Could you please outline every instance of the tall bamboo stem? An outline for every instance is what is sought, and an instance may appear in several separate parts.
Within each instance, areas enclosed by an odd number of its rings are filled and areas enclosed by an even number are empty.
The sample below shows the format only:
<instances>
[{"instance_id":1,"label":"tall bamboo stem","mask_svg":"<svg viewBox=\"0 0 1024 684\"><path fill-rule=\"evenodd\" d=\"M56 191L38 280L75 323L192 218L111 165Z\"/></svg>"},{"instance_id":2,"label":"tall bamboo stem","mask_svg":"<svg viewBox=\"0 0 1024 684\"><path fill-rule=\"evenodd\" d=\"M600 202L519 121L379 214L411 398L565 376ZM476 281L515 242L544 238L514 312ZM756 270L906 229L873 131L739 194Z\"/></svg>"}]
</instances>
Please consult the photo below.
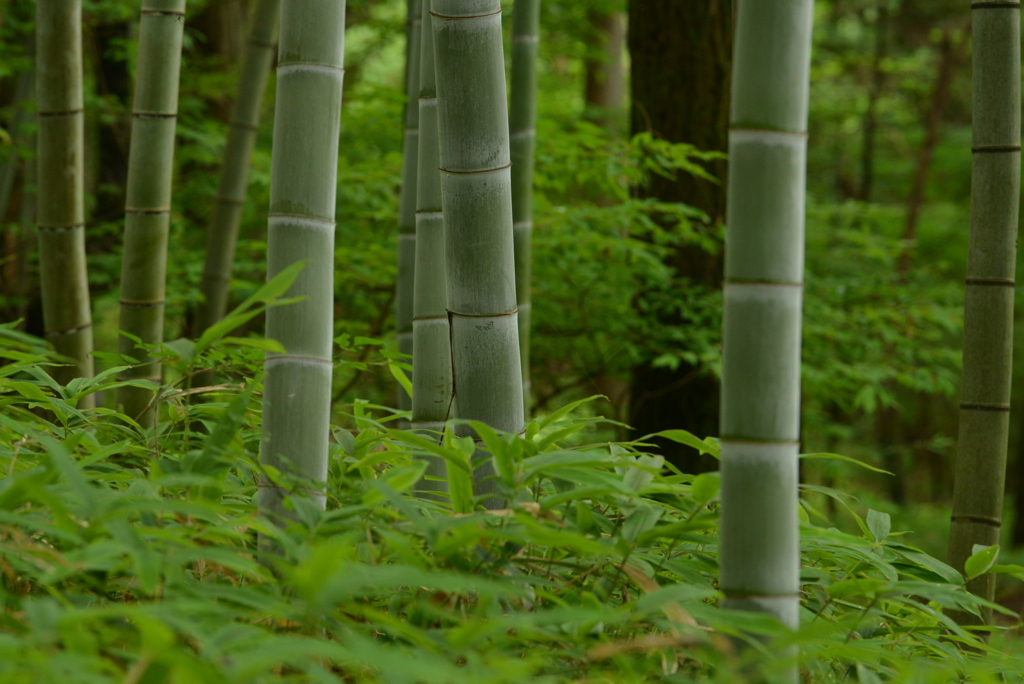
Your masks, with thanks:
<instances>
[{"instance_id":1,"label":"tall bamboo stem","mask_svg":"<svg viewBox=\"0 0 1024 684\"><path fill-rule=\"evenodd\" d=\"M207 236L205 263L201 286L204 299L197 312L196 335L200 334L223 317L226 311L239 228L245 202L251 156L255 145L264 93L274 56L281 0L259 0L254 11L248 42L245 51L225 149L224 161L220 175L213 218Z\"/></svg>"},{"instance_id":2,"label":"tall bamboo stem","mask_svg":"<svg viewBox=\"0 0 1024 684\"><path fill-rule=\"evenodd\" d=\"M285 348L284 354L268 354L266 360L261 464L312 482L326 481L331 398L333 319L333 269L338 151L343 75L345 1L341 0L286 0L282 3L268 233L268 279L299 261L306 265L286 296L305 298L296 303L268 310L265 334ZM284 500L290 491L285 483L262 479L258 499L260 513L278 519L286 514ZM315 494L320 506L324 506L324 495Z\"/></svg>"},{"instance_id":3,"label":"tall bamboo stem","mask_svg":"<svg viewBox=\"0 0 1024 684\"><path fill-rule=\"evenodd\" d=\"M126 217L121 282L120 329L150 346L163 341L167 253L181 51L186 0L143 0L141 12L126 195ZM116 390L116 402L125 414L147 427L154 423L156 412L152 406L153 392L144 388L124 386ZM160 382L161 364L138 348L132 339L122 336L119 341L119 352L139 360L139 364L121 374L121 379L145 379Z\"/></svg>"},{"instance_id":4,"label":"tall bamboo stem","mask_svg":"<svg viewBox=\"0 0 1024 684\"><path fill-rule=\"evenodd\" d=\"M447 297L452 344L453 378L459 418L481 421L508 434L522 432L524 420L515 277L509 134L499 0L432 0L432 19L434 28L441 172L447 275ZM492 472L489 466L477 471L478 494L494 491L490 481L480 481ZM472 434L464 425L461 433Z\"/></svg>"},{"instance_id":5,"label":"tall bamboo stem","mask_svg":"<svg viewBox=\"0 0 1024 684\"><path fill-rule=\"evenodd\" d=\"M432 20L429 11L429 0L423 0L422 27L420 46L418 162L415 225L414 317L412 321L414 364L412 407L412 429L437 433L443 429L452 403L452 375L450 331L447 310L444 233L437 119L437 104ZM431 457L426 475L442 478L446 475L444 460ZM443 489L437 481L425 480L419 485L422 490Z\"/></svg>"},{"instance_id":6,"label":"tall bamboo stem","mask_svg":"<svg viewBox=\"0 0 1024 684\"><path fill-rule=\"evenodd\" d=\"M975 544L997 545L1001 523L1010 405L1014 287L1020 184L1020 4L1007 2L974 2L972 9L973 56L973 114L972 199L964 319L963 370L959 438L949 550L951 565L962 572ZM992 601L994 594L994 578L989 574L968 582L968 590ZM959 613L956 618L963 623L978 623L977 617ZM991 622L991 611L984 611L982 621Z\"/></svg>"},{"instance_id":7,"label":"tall bamboo stem","mask_svg":"<svg viewBox=\"0 0 1024 684\"><path fill-rule=\"evenodd\" d=\"M405 129L403 151L402 185L400 199L398 250L398 270L396 284L396 323L399 352L409 356L413 356L414 338L413 328L416 248L416 221L419 132L419 108L417 101L420 90L419 84L421 64L421 42L422 36L421 15L423 6L420 0L408 0L407 41ZM403 387L398 387L398 408L404 411L411 410L411 399Z\"/></svg>"},{"instance_id":8,"label":"tall bamboo stem","mask_svg":"<svg viewBox=\"0 0 1024 684\"><path fill-rule=\"evenodd\" d=\"M519 312L519 339L523 385L524 411L528 409L531 387L529 366L531 306L532 216L532 194L534 161L536 106L536 65L539 31L540 0L516 0L513 13L510 123L510 135L512 170L512 196L516 289Z\"/></svg>"},{"instance_id":9,"label":"tall bamboo stem","mask_svg":"<svg viewBox=\"0 0 1024 684\"><path fill-rule=\"evenodd\" d=\"M92 325L85 250L84 190L84 132L81 9L81 0L38 0L36 7L36 68L38 113L37 162L38 181L37 200L40 275L45 334L57 352L73 360L74 364L52 369L54 379L65 384L75 377L92 377L93 363L90 354L93 348ZM80 407L92 407L92 398L85 398Z\"/></svg>"},{"instance_id":10,"label":"tall bamboo stem","mask_svg":"<svg viewBox=\"0 0 1024 684\"><path fill-rule=\"evenodd\" d=\"M739 3L736 24L729 151L730 163L725 265L721 423L721 505L720 584L728 607L770 613L792 628L797 626L799 601L798 461L802 284L803 277L806 135L813 0L765 0Z\"/></svg>"}]
</instances>

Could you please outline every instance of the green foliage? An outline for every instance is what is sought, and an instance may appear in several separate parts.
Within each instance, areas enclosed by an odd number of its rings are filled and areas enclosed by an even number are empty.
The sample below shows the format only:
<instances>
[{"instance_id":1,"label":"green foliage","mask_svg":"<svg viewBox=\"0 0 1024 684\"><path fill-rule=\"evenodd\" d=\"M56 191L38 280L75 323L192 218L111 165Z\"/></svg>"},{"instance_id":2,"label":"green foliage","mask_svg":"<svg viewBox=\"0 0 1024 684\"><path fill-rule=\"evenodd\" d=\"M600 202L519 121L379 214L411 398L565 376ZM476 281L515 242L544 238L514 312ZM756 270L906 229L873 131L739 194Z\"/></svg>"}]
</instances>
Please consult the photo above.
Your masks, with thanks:
<instances>
[{"instance_id":1,"label":"green foliage","mask_svg":"<svg viewBox=\"0 0 1024 684\"><path fill-rule=\"evenodd\" d=\"M388 415L362 401L351 404L354 431L335 430L325 511L294 498L295 523L279 531L255 514L262 381L259 350L215 340L196 362L230 359L250 381L203 404L188 405L177 399L154 433L142 434L105 408L83 413L74 408L74 391L55 386L41 370L50 362L42 342L3 326L0 334L0 465L7 474L0 485L0 676L6 682L293 682L744 681L755 666L772 678L786 671L788 646L797 646L806 681L846 682L855 669L860 681L981 681L1024 673L1024 660L996 653L942 615L943 608L977 609L981 602L965 592L957 572L893 537L887 516L870 510L861 537L804 520L802 626L793 634L769 620L716 608L717 475L683 476L644 451L643 442L569 444L566 440L591 426L575 405L531 422L524 437L499 435L476 423L508 507L498 511L478 511L466 487L476 444L448 433L439 441L387 428ZM449 463L451 499L421 500L411 494L427 454L440 455ZM271 540L277 552L256 557L257 534ZM735 640L752 636L752 648L737 650Z\"/></svg>"}]
</instances>

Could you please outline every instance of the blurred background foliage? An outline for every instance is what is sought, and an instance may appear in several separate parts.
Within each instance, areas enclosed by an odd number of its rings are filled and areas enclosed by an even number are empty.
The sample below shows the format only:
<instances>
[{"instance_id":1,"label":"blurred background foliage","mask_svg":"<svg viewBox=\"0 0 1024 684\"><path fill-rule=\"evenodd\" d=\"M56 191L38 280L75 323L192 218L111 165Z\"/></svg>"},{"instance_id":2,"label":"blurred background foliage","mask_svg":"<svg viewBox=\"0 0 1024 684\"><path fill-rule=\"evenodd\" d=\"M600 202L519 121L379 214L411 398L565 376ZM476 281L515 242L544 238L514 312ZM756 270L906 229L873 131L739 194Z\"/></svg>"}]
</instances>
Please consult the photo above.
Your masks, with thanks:
<instances>
[{"instance_id":1,"label":"blurred background foliage","mask_svg":"<svg viewBox=\"0 0 1024 684\"><path fill-rule=\"evenodd\" d=\"M857 496L861 505L889 512L900 529L912 529L915 543L940 556L944 554L955 447L970 174L970 30L967 6L951 0L819 0L816 5L810 120L804 355L803 450L846 454L892 472L893 478L852 469L838 460L804 463L804 482L836 487ZM535 236L533 409L540 415L593 393L607 397L587 410L630 424L642 424L657 411L685 415L673 393L683 387L716 414L720 296L713 282L685 271L677 257L693 252L720 256L723 216L710 205L692 207L665 198L658 185L683 181L720 188L724 163L713 147L665 135L631 99L625 14L640 11L621 0L544 0L540 54ZM397 207L401 163L405 2L401 0L349 0L338 202L335 321L342 364L336 378L337 422L346 426L354 399L393 406L396 385L384 361L392 353ZM169 276L168 335L187 336L196 301L204 247L245 31L248 0L194 0L189 3L182 74ZM114 351L136 4L128 0L85 0L88 244L97 344L104 353ZM34 252L31 101L20 87L31 67L32 1L0 0L0 165L12 179L6 194L0 184L0 316L34 335L42 332ZM272 78L256 149L232 289L233 302L251 295L263 283L273 100ZM1024 434L1023 383L1017 378L1004 548L1024 543ZM638 436L622 427L593 423L605 439ZM818 504L852 530L854 520L823 497ZM672 460L706 470L708 461L666 453ZM1024 604L1024 595L1008 583L1001 599ZM640 369L675 384L645 386ZM259 316L235 335L262 333Z\"/></svg>"}]
</instances>

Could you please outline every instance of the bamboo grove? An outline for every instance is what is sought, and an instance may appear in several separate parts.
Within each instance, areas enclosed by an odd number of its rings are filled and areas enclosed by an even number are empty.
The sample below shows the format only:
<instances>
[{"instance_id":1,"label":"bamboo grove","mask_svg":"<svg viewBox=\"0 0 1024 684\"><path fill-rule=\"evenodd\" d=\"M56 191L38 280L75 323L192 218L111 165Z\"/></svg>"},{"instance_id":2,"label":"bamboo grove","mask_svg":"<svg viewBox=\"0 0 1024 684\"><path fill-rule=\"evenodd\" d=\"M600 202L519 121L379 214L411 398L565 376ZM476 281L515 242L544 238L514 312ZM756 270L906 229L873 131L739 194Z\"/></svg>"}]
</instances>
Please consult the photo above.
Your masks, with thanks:
<instances>
[{"instance_id":1,"label":"bamboo grove","mask_svg":"<svg viewBox=\"0 0 1024 684\"><path fill-rule=\"evenodd\" d=\"M138 11L123 218L116 379L108 392L82 395L77 411L110 411L118 425L159 443L163 423L186 422L166 408L166 396L199 403L203 394L238 385L261 398L257 504L259 516L282 529L330 508L327 484L338 453L355 454L355 438L337 425L338 351L354 337L376 344L374 336L336 335L336 311L350 304L335 283L338 230L347 219L344 194L362 181L338 162L345 126L345 21L355 11L342 0L254 0L207 225L205 256L190 314L188 347L167 344L168 260L174 253L175 159L184 50L191 40L185 0L140 0ZM494 440L532 441L530 413L559 415L531 381L531 369L562 360L531 357L531 331L551 324L535 316L533 306L548 295L534 276L535 177L546 178L535 160L549 158L538 81L544 69L544 7L534 0L408 0L405 4L404 102L398 207L386 220L397 229L392 338L386 364L401 382L378 434L401 434L421 447L412 493L433 505L468 496L462 515L478 509L512 517L537 501L509 498L525 472L497 459ZM638 205L647 231L630 252L724 234L720 264L720 393L718 435L693 435L678 429L629 437L648 447L666 438L719 458L718 598L726 608L765 614L793 631L801 627L801 609L802 423L803 341L815 309L805 307L807 252L809 111L813 111L812 59L814 0L740 0L729 8L728 153L690 149L684 161L650 172L620 199ZM995 558L1000 546L1011 422L1015 274L1020 186L1020 3L974 0L971 10L971 180L957 452L947 557L969 591L985 600L977 614L946 605L956 624L993 624ZM87 99L83 94L82 1L35 0L34 77L18 79L15 98L35 101L34 213L38 236L38 281L45 338L63 362L46 370L70 394L92 380L102 344L94 335L87 255ZM251 299L232 311L243 212L252 203L251 179L266 91L274 94L264 271L279 298ZM202 345L203 335L226 335L225 316L247 335L265 314L265 336L245 339L266 356L256 378L210 369L171 381L164 363ZM641 193L683 173L722 187L725 215L715 220L709 207L678 209ZM696 283L691 253L682 249L649 268L669 267L684 289ZM460 466L445 448L463 444L472 492L452 492ZM272 528L260 528L260 561L269 565L281 552ZM5 212L15 189L15 165L0 167L0 208ZM672 485L696 488L709 474L678 471ZM634 140L657 147L657 125L644 123ZM577 485L600 485L582 475L577 483L551 478L560 497ZM370 473L380 462L367 455L345 475ZM685 305L673 301L657 324L668 325ZM621 58L622 44L613 59L590 58L595 73ZM616 112L609 105L591 127L608 127ZM582 500L572 512L574 525L593 513ZM615 16L588 15L595 26L615 27ZM370 422L356 401L353 420L364 427ZM899 253L901 284L907 279L907 251ZM626 439L609 439L604 446L615 456ZM661 472L663 456L651 456L644 467ZM604 195L594 210L612 215L611 201ZM728 175L718 178L715 165L727 157ZM781 680L796 681L796 668L787 667ZM640 308L651 287L628 303Z\"/></svg>"}]
</instances>

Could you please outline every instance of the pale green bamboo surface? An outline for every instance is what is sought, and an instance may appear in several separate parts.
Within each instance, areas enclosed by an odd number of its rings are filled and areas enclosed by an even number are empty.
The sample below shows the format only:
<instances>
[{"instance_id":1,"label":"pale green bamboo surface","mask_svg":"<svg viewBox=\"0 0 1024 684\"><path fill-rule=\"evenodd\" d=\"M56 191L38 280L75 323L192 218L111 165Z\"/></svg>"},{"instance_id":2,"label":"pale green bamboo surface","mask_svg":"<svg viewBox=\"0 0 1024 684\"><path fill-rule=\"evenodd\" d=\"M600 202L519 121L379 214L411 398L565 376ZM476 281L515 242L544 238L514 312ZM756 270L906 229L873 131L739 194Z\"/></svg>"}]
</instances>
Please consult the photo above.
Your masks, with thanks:
<instances>
[{"instance_id":1,"label":"pale green bamboo surface","mask_svg":"<svg viewBox=\"0 0 1024 684\"><path fill-rule=\"evenodd\" d=\"M326 480L331 397L333 326L333 269L338 151L343 75L345 1L341 0L282 0L268 234L268 280L298 261L306 264L286 296L305 298L298 302L268 310L265 334L283 345L286 353L266 355L261 465L300 479L299 490L265 472L261 477L258 500L260 514L278 520L288 516L284 498L298 490L323 506L326 500L317 487Z\"/></svg>"},{"instance_id":2,"label":"pale green bamboo surface","mask_svg":"<svg viewBox=\"0 0 1024 684\"><path fill-rule=\"evenodd\" d=\"M766 0L739 4L736 21L731 114L729 191L725 262L721 420L721 501L720 584L726 607L766 612L792 627L798 624L799 590L798 459L799 442L801 314L804 247L804 207L806 135L813 0Z\"/></svg>"},{"instance_id":3,"label":"pale green bamboo surface","mask_svg":"<svg viewBox=\"0 0 1024 684\"><path fill-rule=\"evenodd\" d=\"M532 194L534 161L536 105L536 64L539 35L540 0L516 0L513 10L510 124L510 135L512 170L512 196L517 300L519 311L519 338L523 383L524 411L528 413L531 389L530 372L531 271L532 253Z\"/></svg>"},{"instance_id":4,"label":"pale green bamboo surface","mask_svg":"<svg viewBox=\"0 0 1024 684\"><path fill-rule=\"evenodd\" d=\"M521 433L524 420L515 279L509 134L499 0L432 0L438 105L438 119L447 275L447 302L452 339L453 383L459 419L478 420L506 433ZM490 463L476 472L478 495L493 492ZM463 434L472 434L465 425L458 429Z\"/></svg>"},{"instance_id":5,"label":"pale green bamboo surface","mask_svg":"<svg viewBox=\"0 0 1024 684\"><path fill-rule=\"evenodd\" d=\"M185 0L144 0L141 11L126 198L126 216L121 281L120 329L140 339L142 343L153 345L163 342L167 254L181 50L185 15ZM149 389L122 386L116 390L116 402L124 413L146 427L153 426L156 412L151 405L155 395ZM119 375L121 380L136 379L161 380L161 364L139 350L131 339L120 336L119 351L143 362Z\"/></svg>"},{"instance_id":6,"label":"pale green bamboo surface","mask_svg":"<svg viewBox=\"0 0 1024 684\"><path fill-rule=\"evenodd\" d=\"M37 218L39 233L39 267L45 335L59 353L72 360L72 364L48 369L57 381L64 384L77 377L91 377L93 373L93 335L85 249L84 190L84 121L82 79L81 0L38 0L36 7L36 87L38 114L37 150ZM80 402L79 408L91 408L93 402L91 396Z\"/></svg>"},{"instance_id":7,"label":"pale green bamboo surface","mask_svg":"<svg viewBox=\"0 0 1024 684\"><path fill-rule=\"evenodd\" d=\"M1020 4L1005 2L975 2L972 10L973 75L973 141L971 210L964 318L963 367L959 436L949 548L950 565L962 572L975 544L990 546L999 543L1005 474L1012 368L1013 303L1020 186ZM993 575L986 575L967 583L972 592L992 601L995 587ZM957 612L956 619L962 623L979 623L978 617ZM991 622L991 610L985 610L982 620Z\"/></svg>"},{"instance_id":8,"label":"pale green bamboo surface","mask_svg":"<svg viewBox=\"0 0 1024 684\"><path fill-rule=\"evenodd\" d=\"M422 27L419 84L419 139L415 228L415 252L413 340L414 364L411 428L428 434L443 431L452 402L452 371L450 335L447 308L445 252L437 120L437 105L432 26L428 0L423 0ZM443 458L429 457L426 475L441 478L447 476ZM419 490L444 490L444 483L423 479L419 485Z\"/></svg>"},{"instance_id":9,"label":"pale green bamboo surface","mask_svg":"<svg viewBox=\"0 0 1024 684\"><path fill-rule=\"evenodd\" d=\"M422 31L421 18L423 6L420 0L410 0L407 4L407 41L405 129L404 133L402 183L399 203L398 270L396 282L396 325L399 351L411 357L414 352L413 330L416 246L416 217L419 134L419 110L418 101L421 64L421 45ZM412 408L411 398L400 385L397 389L398 395L398 408L406 412ZM403 422L401 427L407 427L409 423Z\"/></svg>"},{"instance_id":10,"label":"pale green bamboo surface","mask_svg":"<svg viewBox=\"0 0 1024 684\"><path fill-rule=\"evenodd\" d=\"M236 98L233 107L212 221L208 231L203 275L201 286L203 300L197 312L196 331L197 335L221 319L226 311L240 223L245 203L251 155L255 145L264 94L275 51L281 0L258 0L254 10L248 41L245 49Z\"/></svg>"}]
</instances>

